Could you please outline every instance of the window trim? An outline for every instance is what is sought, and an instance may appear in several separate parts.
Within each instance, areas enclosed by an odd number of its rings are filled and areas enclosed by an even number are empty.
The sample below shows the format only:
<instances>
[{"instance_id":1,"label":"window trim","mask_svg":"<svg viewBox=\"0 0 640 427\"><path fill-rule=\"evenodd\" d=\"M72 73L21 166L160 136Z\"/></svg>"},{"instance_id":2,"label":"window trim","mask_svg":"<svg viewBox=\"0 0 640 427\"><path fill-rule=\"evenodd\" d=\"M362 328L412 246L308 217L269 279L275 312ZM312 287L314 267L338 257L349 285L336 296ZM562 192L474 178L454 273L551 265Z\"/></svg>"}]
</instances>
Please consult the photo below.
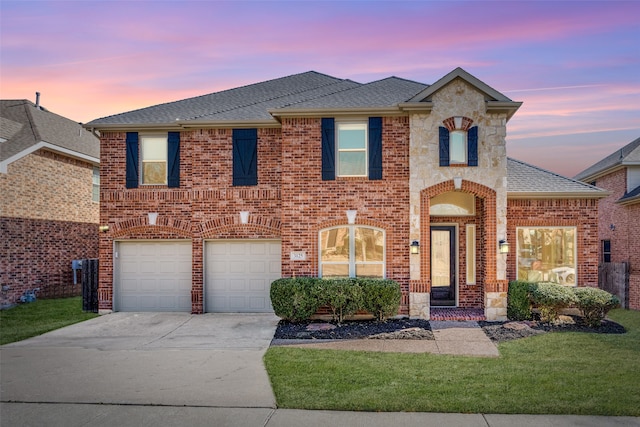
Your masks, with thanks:
<instances>
[{"instance_id":1,"label":"window trim","mask_svg":"<svg viewBox=\"0 0 640 427\"><path fill-rule=\"evenodd\" d=\"M336 177L348 178L349 177L360 177L367 178L369 175L369 124L367 119L352 119L350 120L335 120L335 156L336 166L335 171ZM342 149L340 147L340 127L344 125L361 125L364 129L364 148L350 149L346 148ZM363 174L349 175L340 173L341 167L340 154L346 152L364 153L364 169Z\"/></svg>"},{"instance_id":2,"label":"window trim","mask_svg":"<svg viewBox=\"0 0 640 427\"><path fill-rule=\"evenodd\" d=\"M139 178L139 185L144 186L167 186L168 184L169 163L168 148L168 134L156 133L141 133L139 136L139 171L140 169ZM164 182L148 183L144 183L144 165L145 161L144 146L144 142L145 138L163 138L165 147L164 151L165 157L164 161L165 165L164 172ZM160 162L157 160L148 160L145 162Z\"/></svg>"},{"instance_id":3,"label":"window trim","mask_svg":"<svg viewBox=\"0 0 640 427\"><path fill-rule=\"evenodd\" d=\"M318 276L323 278L323 265L344 265L348 263L342 261L338 262L334 261L329 261L323 262L322 257L322 233L336 229L347 228L349 231L349 252L348 269L349 275L344 277L354 278L357 277L356 270L357 265L382 265L382 274L381 279L386 278L386 231L381 228L357 224L343 224L322 229L318 231ZM355 228L370 229L382 233L383 247L383 252L382 261L356 261ZM343 277L341 276L328 276L331 277Z\"/></svg>"},{"instance_id":4,"label":"window trim","mask_svg":"<svg viewBox=\"0 0 640 427\"><path fill-rule=\"evenodd\" d=\"M579 283L578 278L579 252L577 247L578 235L578 226L516 226L516 275L519 281L520 277L521 255L520 240L520 229L535 230L546 230L551 229L556 230L560 229L565 230L573 230L573 266L555 267L556 268L573 268L574 282L570 284L562 283L558 280L558 283L568 287L577 287ZM549 273L554 269L550 269L546 271L547 276L543 273L540 281L552 281L552 277ZM533 257L529 257L526 259L534 259ZM562 274L557 272L554 274ZM531 261L532 264L536 261Z\"/></svg>"}]
</instances>

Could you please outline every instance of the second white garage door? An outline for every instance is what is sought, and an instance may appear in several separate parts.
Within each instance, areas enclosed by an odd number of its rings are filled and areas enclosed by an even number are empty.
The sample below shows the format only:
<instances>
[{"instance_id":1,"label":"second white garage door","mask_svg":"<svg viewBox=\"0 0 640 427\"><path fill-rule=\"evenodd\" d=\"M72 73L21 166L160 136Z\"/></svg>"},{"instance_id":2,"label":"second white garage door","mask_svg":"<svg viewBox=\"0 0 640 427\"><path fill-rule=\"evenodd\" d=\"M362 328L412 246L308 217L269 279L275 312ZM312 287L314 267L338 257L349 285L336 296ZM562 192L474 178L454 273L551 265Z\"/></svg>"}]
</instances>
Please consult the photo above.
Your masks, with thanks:
<instances>
[{"instance_id":1,"label":"second white garage door","mask_svg":"<svg viewBox=\"0 0 640 427\"><path fill-rule=\"evenodd\" d=\"M206 242L205 251L205 312L273 312L270 302L269 293L271 282L281 277L281 242L276 240L218 240Z\"/></svg>"}]
</instances>

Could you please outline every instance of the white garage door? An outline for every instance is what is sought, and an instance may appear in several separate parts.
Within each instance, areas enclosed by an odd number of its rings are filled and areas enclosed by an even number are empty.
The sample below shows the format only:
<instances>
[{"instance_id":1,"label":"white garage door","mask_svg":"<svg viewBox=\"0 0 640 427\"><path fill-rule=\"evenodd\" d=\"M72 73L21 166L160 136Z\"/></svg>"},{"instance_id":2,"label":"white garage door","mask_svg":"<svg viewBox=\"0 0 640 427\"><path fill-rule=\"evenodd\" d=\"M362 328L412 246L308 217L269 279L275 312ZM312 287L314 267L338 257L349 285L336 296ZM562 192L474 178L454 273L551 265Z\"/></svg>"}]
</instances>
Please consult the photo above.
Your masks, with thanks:
<instances>
[{"instance_id":1,"label":"white garage door","mask_svg":"<svg viewBox=\"0 0 640 427\"><path fill-rule=\"evenodd\" d=\"M191 312L191 271L192 245L190 241L170 241L123 242L118 242L115 249L116 277L114 292L114 311L132 311L151 312L158 311Z\"/></svg>"},{"instance_id":2,"label":"white garage door","mask_svg":"<svg viewBox=\"0 0 640 427\"><path fill-rule=\"evenodd\" d=\"M270 302L269 292L271 282L281 277L281 242L270 240L218 240L206 242L205 251L206 264L205 269L205 312L273 312Z\"/></svg>"}]
</instances>

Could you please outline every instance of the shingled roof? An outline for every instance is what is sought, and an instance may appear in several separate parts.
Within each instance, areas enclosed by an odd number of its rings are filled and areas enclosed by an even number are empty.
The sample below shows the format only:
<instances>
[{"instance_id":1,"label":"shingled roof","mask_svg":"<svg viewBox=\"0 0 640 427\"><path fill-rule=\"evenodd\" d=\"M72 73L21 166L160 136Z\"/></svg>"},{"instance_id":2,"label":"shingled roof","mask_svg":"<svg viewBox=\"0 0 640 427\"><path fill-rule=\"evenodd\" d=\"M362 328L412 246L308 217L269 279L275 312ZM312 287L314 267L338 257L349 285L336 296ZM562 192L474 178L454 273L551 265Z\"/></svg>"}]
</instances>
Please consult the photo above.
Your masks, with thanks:
<instances>
[{"instance_id":1,"label":"shingled roof","mask_svg":"<svg viewBox=\"0 0 640 427\"><path fill-rule=\"evenodd\" d=\"M0 126L1 130L0 137L5 141L0 143L0 171L5 173L8 164L42 147L95 163L99 163L99 139L90 132L85 129L78 123L37 106L28 100L0 100Z\"/></svg>"},{"instance_id":2,"label":"shingled roof","mask_svg":"<svg viewBox=\"0 0 640 427\"><path fill-rule=\"evenodd\" d=\"M594 164L576 175L575 179L583 181L592 181L598 176L607 173L611 170L624 165L640 165L640 138L636 139L619 150L617 150L608 156Z\"/></svg>"},{"instance_id":3,"label":"shingled roof","mask_svg":"<svg viewBox=\"0 0 640 427\"><path fill-rule=\"evenodd\" d=\"M599 188L543 169L512 158L507 158L507 189L508 197L513 198L541 198L558 197L597 198L606 197L609 193Z\"/></svg>"}]
</instances>

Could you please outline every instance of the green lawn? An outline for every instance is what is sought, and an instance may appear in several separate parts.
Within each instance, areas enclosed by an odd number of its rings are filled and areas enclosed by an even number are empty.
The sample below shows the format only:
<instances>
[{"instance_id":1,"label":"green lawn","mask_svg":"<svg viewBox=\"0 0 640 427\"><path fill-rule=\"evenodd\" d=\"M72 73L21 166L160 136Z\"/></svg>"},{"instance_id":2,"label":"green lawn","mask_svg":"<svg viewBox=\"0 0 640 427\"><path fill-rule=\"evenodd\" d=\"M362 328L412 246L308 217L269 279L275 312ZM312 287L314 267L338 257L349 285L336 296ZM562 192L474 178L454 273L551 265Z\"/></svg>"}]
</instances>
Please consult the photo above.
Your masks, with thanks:
<instances>
[{"instance_id":1,"label":"green lawn","mask_svg":"<svg viewBox=\"0 0 640 427\"><path fill-rule=\"evenodd\" d=\"M30 303L19 305L10 309L0 311L0 345L18 341L35 336L98 316L94 313L86 313L82 311L82 297L77 297L69 298L41 300Z\"/></svg>"},{"instance_id":2,"label":"green lawn","mask_svg":"<svg viewBox=\"0 0 640 427\"><path fill-rule=\"evenodd\" d=\"M483 413L575 414L640 416L640 312L619 310L610 311L610 318L625 326L629 332L619 335L606 335L587 333L550 333L499 344L501 358L485 358L422 354L404 354L304 349L273 347L268 350L264 358L279 408L372 411L405 411Z\"/></svg>"}]
</instances>

